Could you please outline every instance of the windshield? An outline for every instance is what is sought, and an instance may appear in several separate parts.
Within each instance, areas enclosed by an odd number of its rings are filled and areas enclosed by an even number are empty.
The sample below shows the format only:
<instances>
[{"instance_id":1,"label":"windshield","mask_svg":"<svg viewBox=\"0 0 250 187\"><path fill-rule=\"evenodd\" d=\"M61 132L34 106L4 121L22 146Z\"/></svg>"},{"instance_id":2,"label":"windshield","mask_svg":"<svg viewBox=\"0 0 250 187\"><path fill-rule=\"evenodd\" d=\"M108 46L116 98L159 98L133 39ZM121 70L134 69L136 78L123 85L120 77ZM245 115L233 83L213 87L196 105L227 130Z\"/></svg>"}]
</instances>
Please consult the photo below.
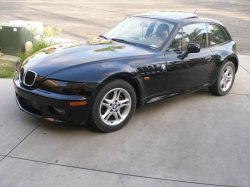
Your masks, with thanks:
<instances>
[{"instance_id":1,"label":"windshield","mask_svg":"<svg viewBox=\"0 0 250 187\"><path fill-rule=\"evenodd\" d=\"M105 33L104 36L109 39L119 39L127 41L136 45L142 46L154 49L160 48L167 39L170 33L173 29L175 25L172 23L162 20L153 19L140 17L131 17L124 20L114 27Z\"/></svg>"}]
</instances>

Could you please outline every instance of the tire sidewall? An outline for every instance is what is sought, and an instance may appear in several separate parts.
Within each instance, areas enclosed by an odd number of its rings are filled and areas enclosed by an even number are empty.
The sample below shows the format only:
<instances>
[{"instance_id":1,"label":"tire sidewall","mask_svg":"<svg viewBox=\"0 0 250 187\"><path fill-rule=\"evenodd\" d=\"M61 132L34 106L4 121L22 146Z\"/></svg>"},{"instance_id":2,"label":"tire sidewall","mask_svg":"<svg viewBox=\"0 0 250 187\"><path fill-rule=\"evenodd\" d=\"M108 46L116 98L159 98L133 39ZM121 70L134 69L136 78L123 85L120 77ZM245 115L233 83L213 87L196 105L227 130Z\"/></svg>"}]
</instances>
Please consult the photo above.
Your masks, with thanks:
<instances>
[{"instance_id":1,"label":"tire sidewall","mask_svg":"<svg viewBox=\"0 0 250 187\"><path fill-rule=\"evenodd\" d=\"M219 73L217 83L217 88L220 95L226 95L231 89L234 83L235 77L235 68L234 64L230 61L226 61L222 67ZM233 79L231 84L229 88L225 91L222 90L220 84L222 77L222 73L227 66L230 66L232 68L233 72Z\"/></svg>"},{"instance_id":2,"label":"tire sidewall","mask_svg":"<svg viewBox=\"0 0 250 187\"><path fill-rule=\"evenodd\" d=\"M129 83L125 81L120 79L117 79L113 81L106 84L100 91L96 97L94 103L91 114L92 116L92 120L96 127L102 131L105 132L111 132L116 131L120 129L126 125L129 121L133 115L136 107L136 96L135 92L133 88ZM110 125L105 124L102 120L99 113L100 105L102 101L104 96L111 90L115 88L122 88L126 90L130 95L131 99L131 107L130 111L128 115L120 124L112 126Z\"/></svg>"}]
</instances>

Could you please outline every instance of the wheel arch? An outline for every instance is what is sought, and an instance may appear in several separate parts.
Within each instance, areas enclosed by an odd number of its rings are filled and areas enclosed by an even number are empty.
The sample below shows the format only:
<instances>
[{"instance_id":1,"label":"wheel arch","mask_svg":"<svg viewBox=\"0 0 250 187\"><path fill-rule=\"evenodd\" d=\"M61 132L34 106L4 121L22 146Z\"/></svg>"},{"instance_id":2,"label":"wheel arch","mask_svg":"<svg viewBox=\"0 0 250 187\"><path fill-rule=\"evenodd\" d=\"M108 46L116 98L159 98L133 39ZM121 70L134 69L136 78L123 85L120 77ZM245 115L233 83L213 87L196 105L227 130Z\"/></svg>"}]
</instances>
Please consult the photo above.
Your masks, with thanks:
<instances>
[{"instance_id":1,"label":"wheel arch","mask_svg":"<svg viewBox=\"0 0 250 187\"><path fill-rule=\"evenodd\" d=\"M228 61L234 62L233 63L235 67L235 74L237 72L239 63L238 60L237 56L231 56L226 59Z\"/></svg>"},{"instance_id":2,"label":"wheel arch","mask_svg":"<svg viewBox=\"0 0 250 187\"><path fill-rule=\"evenodd\" d=\"M110 76L109 76L102 81L99 87L100 88L96 88L99 90L105 85L109 82L115 79L121 79L127 81L133 88L135 90L137 102L136 104L136 108L140 108L141 93L142 93L140 84L139 83L134 77L131 73L117 73L119 74L114 74Z\"/></svg>"}]
</instances>

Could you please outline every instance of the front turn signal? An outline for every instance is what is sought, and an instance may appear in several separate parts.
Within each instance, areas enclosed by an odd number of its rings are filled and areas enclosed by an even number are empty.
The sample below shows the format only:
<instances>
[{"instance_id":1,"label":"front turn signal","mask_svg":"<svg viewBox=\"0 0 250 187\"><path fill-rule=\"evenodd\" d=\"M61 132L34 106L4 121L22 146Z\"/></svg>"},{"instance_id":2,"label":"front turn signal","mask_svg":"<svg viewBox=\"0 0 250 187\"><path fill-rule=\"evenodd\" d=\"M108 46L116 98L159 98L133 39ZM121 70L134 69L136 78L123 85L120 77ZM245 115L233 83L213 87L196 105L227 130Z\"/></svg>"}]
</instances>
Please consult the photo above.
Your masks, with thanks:
<instances>
[{"instance_id":1,"label":"front turn signal","mask_svg":"<svg viewBox=\"0 0 250 187\"><path fill-rule=\"evenodd\" d=\"M86 105L88 103L85 101L81 102L70 102L70 106L77 106Z\"/></svg>"}]
</instances>

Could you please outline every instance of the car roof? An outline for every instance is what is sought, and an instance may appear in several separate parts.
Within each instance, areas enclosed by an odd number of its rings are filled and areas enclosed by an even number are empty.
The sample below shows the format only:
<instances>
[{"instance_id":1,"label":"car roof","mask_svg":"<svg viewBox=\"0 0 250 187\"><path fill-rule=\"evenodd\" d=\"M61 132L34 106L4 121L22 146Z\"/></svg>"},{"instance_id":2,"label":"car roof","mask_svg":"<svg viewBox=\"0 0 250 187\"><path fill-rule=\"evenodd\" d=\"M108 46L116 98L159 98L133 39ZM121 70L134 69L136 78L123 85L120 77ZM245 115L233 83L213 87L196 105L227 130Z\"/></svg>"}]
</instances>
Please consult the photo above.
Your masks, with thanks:
<instances>
[{"instance_id":1,"label":"car roof","mask_svg":"<svg viewBox=\"0 0 250 187\"><path fill-rule=\"evenodd\" d=\"M215 20L204 18L200 18L197 14L191 13L182 12L176 11L155 11L157 12L152 12L140 14L134 15L134 17L144 17L158 19L166 20L172 22L178 23L185 22L185 23L192 22L212 22L217 23L222 25L221 23Z\"/></svg>"}]
</instances>

